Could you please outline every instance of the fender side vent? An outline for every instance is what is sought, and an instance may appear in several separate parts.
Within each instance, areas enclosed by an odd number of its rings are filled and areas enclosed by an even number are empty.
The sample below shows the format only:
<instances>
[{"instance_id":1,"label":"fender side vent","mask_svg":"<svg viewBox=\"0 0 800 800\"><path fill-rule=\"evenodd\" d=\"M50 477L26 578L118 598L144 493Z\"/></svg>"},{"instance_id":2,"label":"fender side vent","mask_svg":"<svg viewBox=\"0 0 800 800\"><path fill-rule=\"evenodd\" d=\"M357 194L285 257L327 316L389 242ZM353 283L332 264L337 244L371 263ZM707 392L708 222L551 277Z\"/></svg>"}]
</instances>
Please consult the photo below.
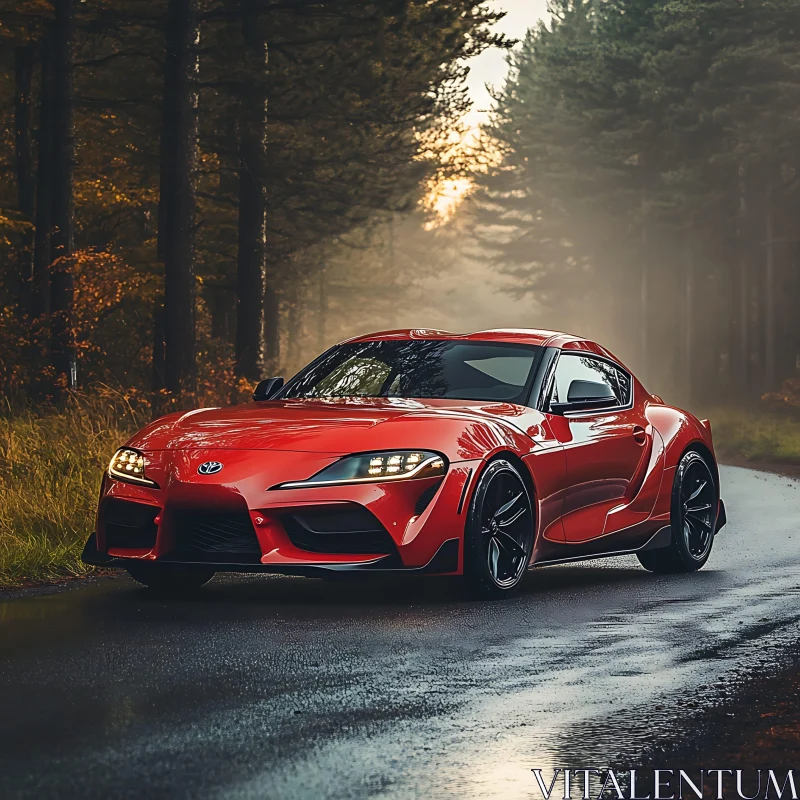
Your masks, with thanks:
<instances>
[{"instance_id":1,"label":"fender side vent","mask_svg":"<svg viewBox=\"0 0 800 800\"><path fill-rule=\"evenodd\" d=\"M416 502L414 510L415 516L420 516L427 508L429 506L440 487L442 482L440 480L423 491Z\"/></svg>"}]
</instances>

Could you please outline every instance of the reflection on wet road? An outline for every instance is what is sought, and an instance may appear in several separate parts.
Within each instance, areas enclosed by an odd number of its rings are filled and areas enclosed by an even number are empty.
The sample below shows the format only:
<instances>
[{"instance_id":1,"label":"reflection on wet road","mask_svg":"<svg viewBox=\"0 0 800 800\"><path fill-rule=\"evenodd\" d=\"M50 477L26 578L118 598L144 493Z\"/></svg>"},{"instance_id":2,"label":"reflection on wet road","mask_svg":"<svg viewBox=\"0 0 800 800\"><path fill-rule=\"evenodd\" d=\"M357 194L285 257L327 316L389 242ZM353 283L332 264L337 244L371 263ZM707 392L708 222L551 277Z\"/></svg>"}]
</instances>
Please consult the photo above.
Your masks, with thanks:
<instances>
[{"instance_id":1,"label":"reflection on wet road","mask_svg":"<svg viewBox=\"0 0 800 800\"><path fill-rule=\"evenodd\" d=\"M661 734L660 723L703 701L706 692L726 676L757 668L764 649L796 636L800 613L800 482L730 467L722 473L729 520L704 571L690 576L651 576L631 557L531 572L521 595L503 604L466 602L446 580L388 586L339 584L287 578L256 578L213 583L194 598L170 603L150 597L128 580L106 580L66 592L0 601L0 797L296 798L307 797L539 797L530 768L605 766Z\"/></svg>"}]
</instances>

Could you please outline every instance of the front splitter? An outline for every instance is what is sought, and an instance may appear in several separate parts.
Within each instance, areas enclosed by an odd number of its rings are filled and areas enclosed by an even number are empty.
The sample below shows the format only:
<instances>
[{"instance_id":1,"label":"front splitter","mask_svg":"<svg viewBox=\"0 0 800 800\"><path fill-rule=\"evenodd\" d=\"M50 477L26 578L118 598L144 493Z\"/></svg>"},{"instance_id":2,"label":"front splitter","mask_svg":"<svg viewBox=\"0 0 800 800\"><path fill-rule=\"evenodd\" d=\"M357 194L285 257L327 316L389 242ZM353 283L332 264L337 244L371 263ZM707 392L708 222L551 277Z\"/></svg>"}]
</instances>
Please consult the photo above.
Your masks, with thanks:
<instances>
[{"instance_id":1,"label":"front splitter","mask_svg":"<svg viewBox=\"0 0 800 800\"><path fill-rule=\"evenodd\" d=\"M410 575L453 574L458 572L459 552L459 539L449 539L442 544L428 563L421 567L408 568L398 565L398 558L393 555L382 556L369 562L302 564L279 564L247 563L180 560L172 560L167 556L146 563L154 564L175 565L212 569L217 572L277 574L312 577L319 577L335 574L406 574ZM130 565L143 563L142 559L113 556L97 551L96 534L92 533L87 541L81 557L82 562L89 565L123 569Z\"/></svg>"}]
</instances>

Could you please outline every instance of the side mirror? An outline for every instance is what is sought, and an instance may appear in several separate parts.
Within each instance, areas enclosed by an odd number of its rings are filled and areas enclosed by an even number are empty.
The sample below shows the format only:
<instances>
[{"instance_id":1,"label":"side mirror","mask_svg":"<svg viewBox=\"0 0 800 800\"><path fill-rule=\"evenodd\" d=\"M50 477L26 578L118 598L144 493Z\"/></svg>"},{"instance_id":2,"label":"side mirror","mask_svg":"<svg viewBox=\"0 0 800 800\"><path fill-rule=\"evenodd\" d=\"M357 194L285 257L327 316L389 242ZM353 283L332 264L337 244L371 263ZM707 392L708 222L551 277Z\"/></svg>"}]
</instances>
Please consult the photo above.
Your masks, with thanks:
<instances>
[{"instance_id":1,"label":"side mirror","mask_svg":"<svg viewBox=\"0 0 800 800\"><path fill-rule=\"evenodd\" d=\"M609 403L616 402L616 397L611 387L604 383L580 380L574 380L570 383L567 399L568 403L584 403L588 402L597 403Z\"/></svg>"},{"instance_id":2,"label":"side mirror","mask_svg":"<svg viewBox=\"0 0 800 800\"><path fill-rule=\"evenodd\" d=\"M558 414L568 411L574 411L600 409L618 404L618 400L611 387L605 383L580 380L573 380L570 384L566 403L555 403L551 405L551 411Z\"/></svg>"},{"instance_id":3,"label":"side mirror","mask_svg":"<svg viewBox=\"0 0 800 800\"><path fill-rule=\"evenodd\" d=\"M257 386L252 397L254 401L265 401L275 396L284 384L284 377L273 377L261 381Z\"/></svg>"}]
</instances>

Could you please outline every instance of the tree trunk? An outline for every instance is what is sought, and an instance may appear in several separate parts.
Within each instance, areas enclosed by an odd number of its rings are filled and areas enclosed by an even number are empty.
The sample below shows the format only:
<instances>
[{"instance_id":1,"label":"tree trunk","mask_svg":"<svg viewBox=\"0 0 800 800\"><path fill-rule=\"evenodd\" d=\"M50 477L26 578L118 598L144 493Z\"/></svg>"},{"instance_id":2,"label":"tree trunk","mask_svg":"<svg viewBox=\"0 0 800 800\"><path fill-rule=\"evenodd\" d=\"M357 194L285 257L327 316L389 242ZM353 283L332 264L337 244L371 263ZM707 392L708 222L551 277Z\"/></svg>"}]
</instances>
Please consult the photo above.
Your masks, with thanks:
<instances>
[{"instance_id":1,"label":"tree trunk","mask_svg":"<svg viewBox=\"0 0 800 800\"><path fill-rule=\"evenodd\" d=\"M153 389L156 394L164 387L165 383L164 379L165 363L165 320L164 307L161 298L157 297L154 302L153 311L152 369L152 379Z\"/></svg>"},{"instance_id":2,"label":"tree trunk","mask_svg":"<svg viewBox=\"0 0 800 800\"><path fill-rule=\"evenodd\" d=\"M764 293L764 335L765 357L765 391L772 391L775 387L775 258L774 213L773 201L774 189L772 182L769 182L766 189L765 216L766 250L766 263Z\"/></svg>"},{"instance_id":3,"label":"tree trunk","mask_svg":"<svg viewBox=\"0 0 800 800\"><path fill-rule=\"evenodd\" d=\"M744 398L748 393L748 384L750 376L750 342L749 338L750 322L750 300L748 258L744 226L747 214L746 176L744 168L740 168L739 194L740 194L737 231L738 249L738 289L739 307L738 311L740 328L739 333L739 351L740 361L738 368L740 390Z\"/></svg>"},{"instance_id":4,"label":"tree trunk","mask_svg":"<svg viewBox=\"0 0 800 800\"><path fill-rule=\"evenodd\" d=\"M37 139L37 171L33 269L30 313L32 320L38 320L41 325L45 325L50 312L51 222L52 218L53 160L53 70L52 35L48 34L44 37L41 50L41 69L38 134Z\"/></svg>"},{"instance_id":5,"label":"tree trunk","mask_svg":"<svg viewBox=\"0 0 800 800\"><path fill-rule=\"evenodd\" d=\"M164 305L164 385L167 390L177 395L194 389L196 377L196 347L194 249L195 199L198 150L197 87L198 59L197 55L198 35L196 0L169 0L166 21L159 219L159 255L164 264L165 276Z\"/></svg>"},{"instance_id":6,"label":"tree trunk","mask_svg":"<svg viewBox=\"0 0 800 800\"><path fill-rule=\"evenodd\" d=\"M391 211L388 223L388 258L389 270L393 284L396 286L398 279L398 265L396 239L396 226L395 213ZM389 327L395 329L400 328L400 318L398 304L392 302L390 311L386 318Z\"/></svg>"},{"instance_id":7,"label":"tree trunk","mask_svg":"<svg viewBox=\"0 0 800 800\"><path fill-rule=\"evenodd\" d=\"M263 378L266 245L266 216L267 212L265 179L266 161L266 135L267 113L266 72L268 60L268 46L259 33L251 0L243 0L240 5L242 18L242 32L245 44L243 60L246 73L252 81L240 102L239 175L239 210L237 288L236 367L237 376L256 382Z\"/></svg>"},{"instance_id":8,"label":"tree trunk","mask_svg":"<svg viewBox=\"0 0 800 800\"><path fill-rule=\"evenodd\" d=\"M641 240L640 295L640 361L639 372L643 381L648 381L649 351L648 329L649 325L649 274L648 251L648 234L646 218L645 199L642 203L642 218Z\"/></svg>"},{"instance_id":9,"label":"tree trunk","mask_svg":"<svg viewBox=\"0 0 800 800\"><path fill-rule=\"evenodd\" d=\"M267 280L265 292L265 322L264 327L265 349L265 372L269 376L275 376L279 372L280 364L280 301L273 281Z\"/></svg>"},{"instance_id":10,"label":"tree trunk","mask_svg":"<svg viewBox=\"0 0 800 800\"><path fill-rule=\"evenodd\" d=\"M685 286L685 320L684 341L685 363L685 387L687 403L691 408L694 397L694 388L693 384L694 372L694 351L695 347L694 336L695 274L693 233L695 228L691 224L687 233L687 240Z\"/></svg>"},{"instance_id":11,"label":"tree trunk","mask_svg":"<svg viewBox=\"0 0 800 800\"><path fill-rule=\"evenodd\" d=\"M238 250L236 295L236 374L255 382L263 377L263 350L262 333L264 326L266 219L266 206L260 177L261 171L258 166L262 160L259 151L263 149L263 124L260 137L256 126L246 123L242 125L239 205Z\"/></svg>"},{"instance_id":12,"label":"tree trunk","mask_svg":"<svg viewBox=\"0 0 800 800\"><path fill-rule=\"evenodd\" d=\"M764 288L763 281L758 280L756 274L751 272L749 276L749 283L751 322L750 338L751 350L753 357L749 365L750 369L750 378L748 386L749 397L751 401L763 394L764 390L764 355L766 351L765 343L764 306ZM762 241L759 236L759 246Z\"/></svg>"},{"instance_id":13,"label":"tree trunk","mask_svg":"<svg viewBox=\"0 0 800 800\"><path fill-rule=\"evenodd\" d=\"M73 0L56 0L55 5L53 56L53 147L52 172L53 176L51 258L51 355L56 387L76 388L77 383L77 367L72 314L74 289L72 269L73 241L73 166L74 154L73 121L72 56Z\"/></svg>"},{"instance_id":14,"label":"tree trunk","mask_svg":"<svg viewBox=\"0 0 800 800\"><path fill-rule=\"evenodd\" d=\"M207 286L204 293L211 318L211 336L230 344L235 343L235 323L236 319L235 298L234 292L227 286Z\"/></svg>"},{"instance_id":15,"label":"tree trunk","mask_svg":"<svg viewBox=\"0 0 800 800\"><path fill-rule=\"evenodd\" d=\"M800 315L792 312L789 317L791 329L791 361L789 374L796 374L800 373ZM793 290L790 296L792 304L800 297L800 251L800 242L794 241L792 244L792 262Z\"/></svg>"},{"instance_id":16,"label":"tree trunk","mask_svg":"<svg viewBox=\"0 0 800 800\"><path fill-rule=\"evenodd\" d=\"M15 166L17 185L18 208L21 213L32 226L35 209L35 179L33 169L31 125L31 86L34 63L34 45L30 43L15 48ZM31 227L24 235L20 253L19 269L15 279L16 286L10 287L18 303L19 312L23 315L29 310L29 296L32 273L32 258L33 228Z\"/></svg>"},{"instance_id":17,"label":"tree trunk","mask_svg":"<svg viewBox=\"0 0 800 800\"><path fill-rule=\"evenodd\" d=\"M266 232L266 207L263 178L265 121L263 101L256 101L257 108L253 109L247 101L242 103L243 112L240 143L238 251L236 297L236 371L238 376L257 381L263 378L263 346L265 282Z\"/></svg>"},{"instance_id":18,"label":"tree trunk","mask_svg":"<svg viewBox=\"0 0 800 800\"><path fill-rule=\"evenodd\" d=\"M296 363L300 355L303 326L303 316L300 302L303 286L300 280L295 280L289 293L287 315L287 337L286 358L291 370L295 370Z\"/></svg>"},{"instance_id":19,"label":"tree trunk","mask_svg":"<svg viewBox=\"0 0 800 800\"><path fill-rule=\"evenodd\" d=\"M326 326L328 306L326 265L324 263L320 265L319 276L319 298L317 326L317 347L318 353L324 352L326 339Z\"/></svg>"},{"instance_id":20,"label":"tree trunk","mask_svg":"<svg viewBox=\"0 0 800 800\"><path fill-rule=\"evenodd\" d=\"M15 47L15 151L18 198L18 209L29 218L33 217L35 187L33 171L31 134L31 86L34 61L34 44Z\"/></svg>"}]
</instances>

